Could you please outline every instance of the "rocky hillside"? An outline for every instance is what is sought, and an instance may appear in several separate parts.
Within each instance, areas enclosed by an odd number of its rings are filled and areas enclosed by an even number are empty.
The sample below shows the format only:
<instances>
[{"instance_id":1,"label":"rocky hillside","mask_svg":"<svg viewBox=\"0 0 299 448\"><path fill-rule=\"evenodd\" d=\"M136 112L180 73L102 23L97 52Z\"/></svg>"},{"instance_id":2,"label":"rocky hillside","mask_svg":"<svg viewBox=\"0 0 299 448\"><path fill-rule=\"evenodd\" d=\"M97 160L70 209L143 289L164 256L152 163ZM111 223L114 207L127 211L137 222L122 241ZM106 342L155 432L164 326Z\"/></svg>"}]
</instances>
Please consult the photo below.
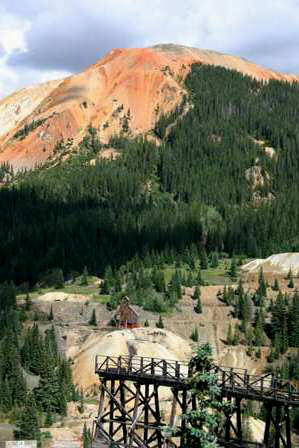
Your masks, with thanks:
<instances>
[{"instance_id":1,"label":"rocky hillside","mask_svg":"<svg viewBox=\"0 0 299 448\"><path fill-rule=\"evenodd\" d=\"M0 101L0 163L7 162L11 163L15 169L29 168L47 160L53 153L58 142L63 139L70 144L80 141L90 124L100 132L101 142L107 142L111 135L122 133L126 136L131 136L146 133L152 129L159 116L173 110L181 101L186 92L182 82L190 71L190 67L195 62L205 64L216 65L236 70L260 80L275 79L289 81L298 81L299 77L278 73L258 66L241 58L210 51L170 44L141 49L117 49L113 50L96 63L80 73L60 81L56 81L22 90Z\"/></svg>"},{"instance_id":2,"label":"rocky hillside","mask_svg":"<svg viewBox=\"0 0 299 448\"><path fill-rule=\"evenodd\" d=\"M274 276L278 277L282 276L286 277L290 271L294 276L298 276L299 272L299 253L298 252L294 253L284 253L276 254L272 255L265 259L256 259L246 264L242 268L244 275L257 276L261 268L266 276Z\"/></svg>"}]
</instances>

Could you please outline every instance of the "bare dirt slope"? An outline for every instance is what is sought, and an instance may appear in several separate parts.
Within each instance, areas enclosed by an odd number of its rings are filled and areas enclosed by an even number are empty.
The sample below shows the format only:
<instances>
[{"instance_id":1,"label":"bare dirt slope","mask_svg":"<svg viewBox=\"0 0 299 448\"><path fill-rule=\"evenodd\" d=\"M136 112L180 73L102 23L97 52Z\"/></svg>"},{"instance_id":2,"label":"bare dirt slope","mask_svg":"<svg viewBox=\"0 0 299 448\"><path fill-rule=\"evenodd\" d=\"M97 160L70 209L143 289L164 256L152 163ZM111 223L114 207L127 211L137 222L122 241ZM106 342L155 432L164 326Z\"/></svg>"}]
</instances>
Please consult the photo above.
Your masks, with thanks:
<instances>
[{"instance_id":1,"label":"bare dirt slope","mask_svg":"<svg viewBox=\"0 0 299 448\"><path fill-rule=\"evenodd\" d=\"M272 255L265 259L256 259L248 263L242 267L242 272L245 274L258 274L261 268L265 274L270 274L280 276L286 276L289 272L291 270L293 274L297 276L299 273L299 253L281 253Z\"/></svg>"},{"instance_id":2,"label":"bare dirt slope","mask_svg":"<svg viewBox=\"0 0 299 448\"><path fill-rule=\"evenodd\" d=\"M79 384L86 390L92 390L94 384L98 384L98 379L94 372L94 364L96 355L109 356L131 355L176 360L185 360L190 358L191 354L191 350L190 343L179 336L166 330L154 328L138 328L131 330L118 330L102 335L91 335L81 347L79 352L74 358L73 374L75 383Z\"/></svg>"},{"instance_id":3,"label":"bare dirt slope","mask_svg":"<svg viewBox=\"0 0 299 448\"><path fill-rule=\"evenodd\" d=\"M196 62L221 66L236 70L261 80L277 79L288 81L299 80L299 77L279 73L261 67L244 59L211 51L170 44L166 44L142 49L114 49L95 64L89 67L83 72L67 78L62 81L50 83L23 90L0 101L0 163L8 161L17 169L34 167L38 163L44 162L51 156L58 140L72 138L76 144L82 137L90 123L98 129L102 141L107 142L110 136L123 130L126 121L129 128L125 135L136 135L150 131L160 114L170 112L180 103L185 92L182 82L190 70L191 65ZM16 131L40 119L46 120L43 124L31 132L23 140L12 138Z\"/></svg>"}]
</instances>

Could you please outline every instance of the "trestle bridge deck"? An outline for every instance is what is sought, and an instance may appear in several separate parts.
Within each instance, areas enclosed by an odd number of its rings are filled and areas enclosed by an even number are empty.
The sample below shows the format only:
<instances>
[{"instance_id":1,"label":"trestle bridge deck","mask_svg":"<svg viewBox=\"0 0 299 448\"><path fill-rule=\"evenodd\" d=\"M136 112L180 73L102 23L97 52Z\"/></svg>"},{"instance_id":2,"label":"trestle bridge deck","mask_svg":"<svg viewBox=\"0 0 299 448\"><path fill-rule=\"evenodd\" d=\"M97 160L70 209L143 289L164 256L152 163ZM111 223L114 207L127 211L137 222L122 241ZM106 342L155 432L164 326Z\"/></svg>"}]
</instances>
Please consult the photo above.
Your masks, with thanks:
<instances>
[{"instance_id":1,"label":"trestle bridge deck","mask_svg":"<svg viewBox=\"0 0 299 448\"><path fill-rule=\"evenodd\" d=\"M125 448L138 447L146 448L183 447L180 435L174 439L167 435L166 427L176 427L178 435L184 431L185 420L179 417L192 409L196 409L196 401L189 391L188 379L193 373L188 363L164 359L133 356L124 356L114 357L97 355L96 360L95 372L99 375L101 382L101 392L99 413L95 425L95 439L102 436L115 447ZM250 446L243 438L243 421L241 404L242 400L251 400L263 402L266 410L266 420L263 444L255 446L292 448L289 408L299 406L299 392L292 383L281 379L272 374L250 375L246 369L234 369L214 365L214 371L217 375L217 382L220 389L222 398L233 402L233 414L224 416L225 423L222 434L218 434L223 446ZM168 387L172 397L169 422L162 421L161 402L159 394L160 386ZM271 429L274 433L274 439L270 437Z\"/></svg>"}]
</instances>

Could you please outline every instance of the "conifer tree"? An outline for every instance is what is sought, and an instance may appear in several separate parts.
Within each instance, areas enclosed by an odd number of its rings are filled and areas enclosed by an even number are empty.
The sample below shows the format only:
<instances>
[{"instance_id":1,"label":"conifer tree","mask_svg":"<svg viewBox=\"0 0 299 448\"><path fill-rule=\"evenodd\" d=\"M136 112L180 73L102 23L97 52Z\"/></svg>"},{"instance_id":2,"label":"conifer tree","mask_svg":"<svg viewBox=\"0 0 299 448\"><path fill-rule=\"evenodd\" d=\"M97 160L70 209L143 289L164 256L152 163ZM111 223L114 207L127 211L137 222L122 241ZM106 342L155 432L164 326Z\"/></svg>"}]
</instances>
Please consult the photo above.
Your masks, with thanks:
<instances>
[{"instance_id":1,"label":"conifer tree","mask_svg":"<svg viewBox=\"0 0 299 448\"><path fill-rule=\"evenodd\" d=\"M191 271L189 271L188 274L186 282L186 286L191 287L193 286L193 276Z\"/></svg>"},{"instance_id":2,"label":"conifer tree","mask_svg":"<svg viewBox=\"0 0 299 448\"><path fill-rule=\"evenodd\" d=\"M13 403L9 383L7 379L3 380L0 375L0 412L1 412L5 413L10 411L12 407Z\"/></svg>"},{"instance_id":3,"label":"conifer tree","mask_svg":"<svg viewBox=\"0 0 299 448\"><path fill-rule=\"evenodd\" d=\"M189 253L188 256L187 263L189 267L190 271L194 271L196 266L195 265L195 261L194 257L192 253Z\"/></svg>"},{"instance_id":4,"label":"conifer tree","mask_svg":"<svg viewBox=\"0 0 299 448\"><path fill-rule=\"evenodd\" d=\"M265 336L263 328L263 316L262 311L261 309L258 313L256 321L256 325L255 327L254 334L255 346L259 347L264 345L265 341Z\"/></svg>"},{"instance_id":5,"label":"conifer tree","mask_svg":"<svg viewBox=\"0 0 299 448\"><path fill-rule=\"evenodd\" d=\"M199 338L199 334L198 329L196 326L192 331L190 338L195 342L198 342Z\"/></svg>"},{"instance_id":6,"label":"conifer tree","mask_svg":"<svg viewBox=\"0 0 299 448\"><path fill-rule=\"evenodd\" d=\"M32 306L32 301L28 292L27 293L25 297L25 309L26 311L30 311L30 310Z\"/></svg>"},{"instance_id":7,"label":"conifer tree","mask_svg":"<svg viewBox=\"0 0 299 448\"><path fill-rule=\"evenodd\" d=\"M53 311L53 307L51 304L50 311L48 316L48 320L50 321L53 321L54 317Z\"/></svg>"},{"instance_id":8,"label":"conifer tree","mask_svg":"<svg viewBox=\"0 0 299 448\"><path fill-rule=\"evenodd\" d=\"M293 287L294 289L294 283L293 276L291 268L290 269L290 270L288 274L288 280L289 278L288 287L292 289Z\"/></svg>"},{"instance_id":9,"label":"conifer tree","mask_svg":"<svg viewBox=\"0 0 299 448\"><path fill-rule=\"evenodd\" d=\"M157 323L156 322L156 327L162 329L164 328L164 324L162 318L161 314L160 316L159 314L159 319Z\"/></svg>"},{"instance_id":10,"label":"conifer tree","mask_svg":"<svg viewBox=\"0 0 299 448\"><path fill-rule=\"evenodd\" d=\"M233 341L233 345L239 345L240 341L241 338L239 329L238 324L235 324L234 333Z\"/></svg>"},{"instance_id":11,"label":"conifer tree","mask_svg":"<svg viewBox=\"0 0 299 448\"><path fill-rule=\"evenodd\" d=\"M90 432L87 428L85 421L84 423L82 437L83 444L83 448L90 448L91 441L91 437Z\"/></svg>"},{"instance_id":12,"label":"conifer tree","mask_svg":"<svg viewBox=\"0 0 299 448\"><path fill-rule=\"evenodd\" d=\"M189 364L189 368L192 373L189 383L195 398L197 405L197 410L188 411L183 417L185 420L186 424L183 430L182 439L183 441L182 446L190 448L203 448L205 447L214 448L218 447L217 437L221 430L222 412L231 413L231 405L228 403L222 403L220 391L217 385L217 375L213 371L213 363L211 346L208 344L203 344L198 349L195 355L191 360Z\"/></svg>"},{"instance_id":13,"label":"conifer tree","mask_svg":"<svg viewBox=\"0 0 299 448\"><path fill-rule=\"evenodd\" d=\"M252 353L254 341L254 334L252 326L248 326L247 330L246 328L245 340L246 338L247 351L250 356Z\"/></svg>"},{"instance_id":14,"label":"conifer tree","mask_svg":"<svg viewBox=\"0 0 299 448\"><path fill-rule=\"evenodd\" d=\"M202 270L198 269L196 277L196 279L195 279L197 284L200 285L204 285L204 283L201 275L201 271Z\"/></svg>"},{"instance_id":15,"label":"conifer tree","mask_svg":"<svg viewBox=\"0 0 299 448\"><path fill-rule=\"evenodd\" d=\"M165 292L165 283L164 274L162 270L160 270L155 266L152 271L152 281L156 291L161 293Z\"/></svg>"},{"instance_id":16,"label":"conifer tree","mask_svg":"<svg viewBox=\"0 0 299 448\"><path fill-rule=\"evenodd\" d=\"M97 322L95 309L93 309L91 317L89 321L89 325L93 326L97 326Z\"/></svg>"},{"instance_id":17,"label":"conifer tree","mask_svg":"<svg viewBox=\"0 0 299 448\"><path fill-rule=\"evenodd\" d=\"M65 416L67 415L67 398L66 387L64 383L60 381L59 386L59 395L60 399L58 403L58 411L60 415Z\"/></svg>"},{"instance_id":18,"label":"conifer tree","mask_svg":"<svg viewBox=\"0 0 299 448\"><path fill-rule=\"evenodd\" d=\"M230 277L233 281L236 280L237 276L237 266L236 259L234 258L232 258L230 267L229 274Z\"/></svg>"},{"instance_id":19,"label":"conifer tree","mask_svg":"<svg viewBox=\"0 0 299 448\"><path fill-rule=\"evenodd\" d=\"M287 314L286 312L283 316L282 326L281 333L281 346L280 350L282 354L286 352L288 349L288 331L287 318Z\"/></svg>"},{"instance_id":20,"label":"conifer tree","mask_svg":"<svg viewBox=\"0 0 299 448\"><path fill-rule=\"evenodd\" d=\"M78 409L81 414L84 412L84 393L82 388L81 387L80 396L80 397Z\"/></svg>"},{"instance_id":21,"label":"conifer tree","mask_svg":"<svg viewBox=\"0 0 299 448\"><path fill-rule=\"evenodd\" d=\"M289 345L292 347L299 347L299 295L297 291L294 295L292 303L290 307L289 316Z\"/></svg>"},{"instance_id":22,"label":"conifer tree","mask_svg":"<svg viewBox=\"0 0 299 448\"><path fill-rule=\"evenodd\" d=\"M199 314L202 313L201 295L200 287L198 285L195 289L195 290L193 298L195 302L194 311Z\"/></svg>"},{"instance_id":23,"label":"conifer tree","mask_svg":"<svg viewBox=\"0 0 299 448\"><path fill-rule=\"evenodd\" d=\"M275 291L279 291L280 288L278 279L276 278L275 278L273 287L271 288Z\"/></svg>"},{"instance_id":24,"label":"conifer tree","mask_svg":"<svg viewBox=\"0 0 299 448\"><path fill-rule=\"evenodd\" d=\"M75 388L73 383L72 372L70 362L71 361L63 358L59 359L58 372L58 374L59 382L64 384L64 391L67 401L69 401L73 399L73 398L76 394Z\"/></svg>"},{"instance_id":25,"label":"conifer tree","mask_svg":"<svg viewBox=\"0 0 299 448\"><path fill-rule=\"evenodd\" d=\"M48 410L46 414L45 423L45 427L51 427L53 423L53 417L50 411Z\"/></svg>"},{"instance_id":26,"label":"conifer tree","mask_svg":"<svg viewBox=\"0 0 299 448\"><path fill-rule=\"evenodd\" d=\"M88 284L88 275L89 275L86 265L83 270L83 272L81 278L81 286L87 286Z\"/></svg>"},{"instance_id":27,"label":"conifer tree","mask_svg":"<svg viewBox=\"0 0 299 448\"><path fill-rule=\"evenodd\" d=\"M203 271L204 270L208 268L208 259L206 251L204 247L203 247L200 252L200 267Z\"/></svg>"},{"instance_id":28,"label":"conifer tree","mask_svg":"<svg viewBox=\"0 0 299 448\"><path fill-rule=\"evenodd\" d=\"M218 267L219 263L219 259L218 252L213 252L211 256L211 267L214 268Z\"/></svg>"},{"instance_id":29,"label":"conifer tree","mask_svg":"<svg viewBox=\"0 0 299 448\"><path fill-rule=\"evenodd\" d=\"M259 284L258 288L258 292L260 296L265 297L267 296L267 289L265 280L264 275L262 267L259 272L258 283Z\"/></svg>"},{"instance_id":30,"label":"conifer tree","mask_svg":"<svg viewBox=\"0 0 299 448\"><path fill-rule=\"evenodd\" d=\"M33 394L29 393L26 399L25 405L17 421L17 430L15 431L15 435L16 439L21 440L39 440L40 436L40 432L38 422L38 418L36 405L35 400Z\"/></svg>"},{"instance_id":31,"label":"conifer tree","mask_svg":"<svg viewBox=\"0 0 299 448\"><path fill-rule=\"evenodd\" d=\"M227 335L226 342L228 345L234 345L234 337L232 329L231 322L229 324L228 331Z\"/></svg>"},{"instance_id":32,"label":"conifer tree","mask_svg":"<svg viewBox=\"0 0 299 448\"><path fill-rule=\"evenodd\" d=\"M53 273L53 281L55 289L60 289L64 288L64 277L62 269L56 269Z\"/></svg>"},{"instance_id":33,"label":"conifer tree","mask_svg":"<svg viewBox=\"0 0 299 448\"><path fill-rule=\"evenodd\" d=\"M10 396L13 404L22 404L26 396L26 382L25 382L21 366L21 358L19 353L19 349L16 344L17 343L15 337L14 332L8 331L6 336L2 340L0 346L0 378L2 375L2 381L7 382Z\"/></svg>"},{"instance_id":34,"label":"conifer tree","mask_svg":"<svg viewBox=\"0 0 299 448\"><path fill-rule=\"evenodd\" d=\"M273 347L273 357L274 359L278 359L279 355L280 354L282 350L282 346L281 333L279 332L280 333L275 333Z\"/></svg>"},{"instance_id":35,"label":"conifer tree","mask_svg":"<svg viewBox=\"0 0 299 448\"><path fill-rule=\"evenodd\" d=\"M181 277L179 273L180 272L176 270L172 276L170 284L168 290L169 292L173 292L176 296L178 302L182 297L182 294Z\"/></svg>"},{"instance_id":36,"label":"conifer tree","mask_svg":"<svg viewBox=\"0 0 299 448\"><path fill-rule=\"evenodd\" d=\"M107 280L104 279L101 284L100 287L100 293L104 295L108 295L110 293L109 289L109 285Z\"/></svg>"},{"instance_id":37,"label":"conifer tree","mask_svg":"<svg viewBox=\"0 0 299 448\"><path fill-rule=\"evenodd\" d=\"M147 319L144 323L144 327L149 327L149 322Z\"/></svg>"}]
</instances>

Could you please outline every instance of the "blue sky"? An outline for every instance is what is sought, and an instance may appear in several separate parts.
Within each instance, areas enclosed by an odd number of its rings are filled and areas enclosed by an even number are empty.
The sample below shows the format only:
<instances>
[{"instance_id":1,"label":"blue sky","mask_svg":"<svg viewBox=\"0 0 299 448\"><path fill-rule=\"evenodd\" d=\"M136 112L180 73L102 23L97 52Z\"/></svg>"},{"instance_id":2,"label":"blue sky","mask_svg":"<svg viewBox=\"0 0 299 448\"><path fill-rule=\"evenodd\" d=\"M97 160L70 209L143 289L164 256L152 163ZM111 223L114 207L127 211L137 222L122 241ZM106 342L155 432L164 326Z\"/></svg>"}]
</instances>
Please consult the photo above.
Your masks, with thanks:
<instances>
[{"instance_id":1,"label":"blue sky","mask_svg":"<svg viewBox=\"0 0 299 448\"><path fill-rule=\"evenodd\" d=\"M116 47L140 47L169 42L214 50L244 57L266 67L281 71L299 74L299 0L183 0L74 0L0 0L0 98L18 89L33 84L59 78L79 71L98 60L107 52Z\"/></svg>"}]
</instances>

